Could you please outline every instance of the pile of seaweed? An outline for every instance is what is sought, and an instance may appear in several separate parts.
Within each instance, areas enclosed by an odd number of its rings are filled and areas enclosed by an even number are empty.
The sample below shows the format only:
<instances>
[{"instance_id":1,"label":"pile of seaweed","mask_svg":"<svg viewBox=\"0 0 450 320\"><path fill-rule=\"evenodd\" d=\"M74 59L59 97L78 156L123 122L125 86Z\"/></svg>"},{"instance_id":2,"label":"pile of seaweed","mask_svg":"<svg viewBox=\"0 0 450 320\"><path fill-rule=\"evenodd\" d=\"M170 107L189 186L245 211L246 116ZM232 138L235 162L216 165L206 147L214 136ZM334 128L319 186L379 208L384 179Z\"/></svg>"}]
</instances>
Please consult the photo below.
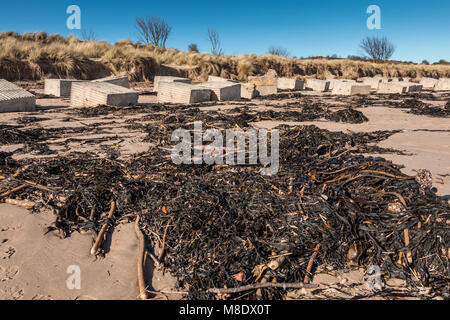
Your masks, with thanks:
<instances>
[{"instance_id":1,"label":"pile of seaweed","mask_svg":"<svg viewBox=\"0 0 450 320\"><path fill-rule=\"evenodd\" d=\"M323 130L313 126L280 126L280 165L278 173L272 176L261 176L261 165L175 165L170 158L171 133L181 126L192 130L192 116L174 113L163 117L158 124L147 127L148 137L156 146L147 152L125 159L119 159L117 150L102 159L90 153L73 153L50 159L21 161L20 166L5 167L4 172L11 183L10 188L22 187L10 196L35 203L34 210L50 208L56 216L54 228L66 236L77 230L100 230L105 224L113 225L140 217L140 228L145 235L148 250L158 259L163 267L178 279L178 285L189 293L188 297L195 299L218 299L214 289L233 288L263 283L299 283L310 277L319 266L327 265L337 269L353 266L379 266L386 277L397 277L407 281L410 295L420 295L419 287L430 287L433 294L449 296L449 235L450 206L433 193L428 174L424 171L415 178L403 174L400 167L382 158L366 157L360 154L370 151L373 143L385 139L394 133L384 131L369 133L348 134ZM273 286L258 290L249 289L242 293L231 293L223 297L231 299L280 299L287 290ZM204 128L215 127L223 131L222 124L230 119L226 116L206 114L211 123L205 122ZM106 216L113 201L117 205L113 217ZM244 117L239 123L248 128Z\"/></svg>"}]
</instances>

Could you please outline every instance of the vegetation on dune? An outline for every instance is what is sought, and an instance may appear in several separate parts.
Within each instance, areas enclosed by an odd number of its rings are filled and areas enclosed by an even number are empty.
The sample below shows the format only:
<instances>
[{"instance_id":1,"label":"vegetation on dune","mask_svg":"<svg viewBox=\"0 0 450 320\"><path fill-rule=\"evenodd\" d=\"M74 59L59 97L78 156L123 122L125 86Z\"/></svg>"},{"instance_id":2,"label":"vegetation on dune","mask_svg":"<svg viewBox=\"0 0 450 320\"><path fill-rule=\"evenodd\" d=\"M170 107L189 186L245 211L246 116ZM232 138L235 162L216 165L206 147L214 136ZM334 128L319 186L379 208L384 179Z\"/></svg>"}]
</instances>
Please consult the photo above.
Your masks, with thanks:
<instances>
[{"instance_id":1,"label":"vegetation on dune","mask_svg":"<svg viewBox=\"0 0 450 320\"><path fill-rule=\"evenodd\" d=\"M130 39L119 41L112 45L104 41L82 41L73 36L65 38L58 35L49 35L45 33L26 33L22 35L12 32L0 33L0 77L13 81L22 80L36 80L48 77L91 79L112 73L128 73L132 81L152 80L155 74L176 74L202 80L206 79L209 74L233 79L246 80L248 76L263 75L270 69L274 69L279 76L294 77L313 77L322 78L333 77L354 78L377 75L414 77L429 76L450 77L450 65L445 63L432 65L392 62L377 63L362 59L332 59L320 57L301 59L290 58L271 54L230 56L201 53L195 51L185 52L173 49L166 49L148 44L133 43Z\"/></svg>"}]
</instances>

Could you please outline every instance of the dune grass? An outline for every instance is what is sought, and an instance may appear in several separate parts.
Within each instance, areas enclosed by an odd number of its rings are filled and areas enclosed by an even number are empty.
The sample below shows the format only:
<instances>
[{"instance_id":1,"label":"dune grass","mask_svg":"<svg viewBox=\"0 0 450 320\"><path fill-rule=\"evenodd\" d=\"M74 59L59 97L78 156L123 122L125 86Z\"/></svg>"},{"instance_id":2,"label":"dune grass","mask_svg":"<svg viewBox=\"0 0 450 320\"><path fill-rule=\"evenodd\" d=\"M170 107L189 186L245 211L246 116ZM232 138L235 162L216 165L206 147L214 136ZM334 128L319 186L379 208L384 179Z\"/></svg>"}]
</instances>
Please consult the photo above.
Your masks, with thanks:
<instances>
[{"instance_id":1,"label":"dune grass","mask_svg":"<svg viewBox=\"0 0 450 320\"><path fill-rule=\"evenodd\" d=\"M450 77L450 65L442 64L431 65L393 62L377 63L362 60L321 58L295 59L267 54L263 55L219 56L205 53L185 52L174 49L164 49L123 40L112 45L103 41L82 41L73 36L66 38L56 35L49 35L45 33L26 33L22 35L12 32L2 32L0 36L0 78L11 80L36 80L49 77L92 79L105 74L129 74L131 80L138 81L151 80L155 74L164 74L170 66L181 75L204 80L209 74L233 79L246 80L248 76L265 74L268 70L273 69L281 76L303 78L307 77L328 78L342 78L355 79L359 77L380 75L388 77L401 76L416 78L428 76ZM190 66L190 68L180 68L176 66Z\"/></svg>"}]
</instances>

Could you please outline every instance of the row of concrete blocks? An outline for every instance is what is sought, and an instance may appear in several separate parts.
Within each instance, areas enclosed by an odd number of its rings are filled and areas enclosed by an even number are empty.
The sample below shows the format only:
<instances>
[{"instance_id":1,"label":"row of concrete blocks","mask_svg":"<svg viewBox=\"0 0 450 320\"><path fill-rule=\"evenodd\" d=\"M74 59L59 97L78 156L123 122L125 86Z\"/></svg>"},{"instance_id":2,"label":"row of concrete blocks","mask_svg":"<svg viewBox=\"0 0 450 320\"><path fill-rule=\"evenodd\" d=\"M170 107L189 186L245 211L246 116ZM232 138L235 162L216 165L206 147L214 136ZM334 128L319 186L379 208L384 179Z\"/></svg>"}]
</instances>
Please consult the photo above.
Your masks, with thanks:
<instances>
[{"instance_id":1,"label":"row of concrete blocks","mask_svg":"<svg viewBox=\"0 0 450 320\"><path fill-rule=\"evenodd\" d=\"M35 111L36 105L36 99L34 95L23 89L3 79L0 79L0 113L11 112L31 112Z\"/></svg>"},{"instance_id":2,"label":"row of concrete blocks","mask_svg":"<svg viewBox=\"0 0 450 320\"><path fill-rule=\"evenodd\" d=\"M218 101L238 100L242 98L248 99L252 99L258 96L266 96L276 94L278 89L287 90L304 90L304 83L302 80L283 78L261 77L249 77L248 83L241 83L237 81L214 76L208 76L208 82L193 85L190 79L177 77L163 76L156 76L154 80L154 89L158 94L158 102L165 103L194 103L208 101Z\"/></svg>"},{"instance_id":3,"label":"row of concrete blocks","mask_svg":"<svg viewBox=\"0 0 450 320\"><path fill-rule=\"evenodd\" d=\"M330 91L336 95L354 95L358 94L362 95L366 95L370 94L372 90L376 90L376 92L382 94L400 93L414 92L422 90L422 85L397 79L393 81L390 81L386 79L376 78L364 78L361 83L354 80L349 80L331 79L327 80L309 79L307 81L306 87L316 91L322 91L320 92Z\"/></svg>"}]
</instances>

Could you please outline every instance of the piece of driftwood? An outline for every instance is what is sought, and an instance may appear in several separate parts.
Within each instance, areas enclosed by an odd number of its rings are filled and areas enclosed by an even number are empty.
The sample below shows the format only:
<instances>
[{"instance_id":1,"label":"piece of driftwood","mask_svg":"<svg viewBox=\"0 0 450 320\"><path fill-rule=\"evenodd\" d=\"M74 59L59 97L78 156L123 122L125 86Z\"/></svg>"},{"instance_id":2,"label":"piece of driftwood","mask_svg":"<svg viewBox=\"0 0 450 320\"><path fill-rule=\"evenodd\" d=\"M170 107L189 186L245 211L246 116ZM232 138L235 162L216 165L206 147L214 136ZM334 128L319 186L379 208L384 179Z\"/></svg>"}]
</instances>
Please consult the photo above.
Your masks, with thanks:
<instances>
[{"instance_id":1,"label":"piece of driftwood","mask_svg":"<svg viewBox=\"0 0 450 320\"><path fill-rule=\"evenodd\" d=\"M312 284L306 284L302 282L298 283L275 283L270 282L266 283L259 283L248 285L243 286L235 288L211 288L206 291L210 293L227 294L237 293L250 290L265 288L274 288L291 289L312 288L316 288L319 286Z\"/></svg>"},{"instance_id":2,"label":"piece of driftwood","mask_svg":"<svg viewBox=\"0 0 450 320\"><path fill-rule=\"evenodd\" d=\"M145 282L145 278L143 268L144 270L145 259L146 253L145 244L145 240L144 236L141 231L139 226L140 216L138 215L136 219L135 226L135 232L139 241L139 248L137 268L138 275L139 293L140 291L139 298L143 300L144 300L148 298L147 294L147 290Z\"/></svg>"},{"instance_id":3,"label":"piece of driftwood","mask_svg":"<svg viewBox=\"0 0 450 320\"><path fill-rule=\"evenodd\" d=\"M96 255L103 242L104 238L105 235L110 226L109 220L112 219L114 214L116 205L114 199L112 202L111 200L111 205L110 210L108 214L108 220L102 227L98 235L94 244L91 249L91 255Z\"/></svg>"}]
</instances>

